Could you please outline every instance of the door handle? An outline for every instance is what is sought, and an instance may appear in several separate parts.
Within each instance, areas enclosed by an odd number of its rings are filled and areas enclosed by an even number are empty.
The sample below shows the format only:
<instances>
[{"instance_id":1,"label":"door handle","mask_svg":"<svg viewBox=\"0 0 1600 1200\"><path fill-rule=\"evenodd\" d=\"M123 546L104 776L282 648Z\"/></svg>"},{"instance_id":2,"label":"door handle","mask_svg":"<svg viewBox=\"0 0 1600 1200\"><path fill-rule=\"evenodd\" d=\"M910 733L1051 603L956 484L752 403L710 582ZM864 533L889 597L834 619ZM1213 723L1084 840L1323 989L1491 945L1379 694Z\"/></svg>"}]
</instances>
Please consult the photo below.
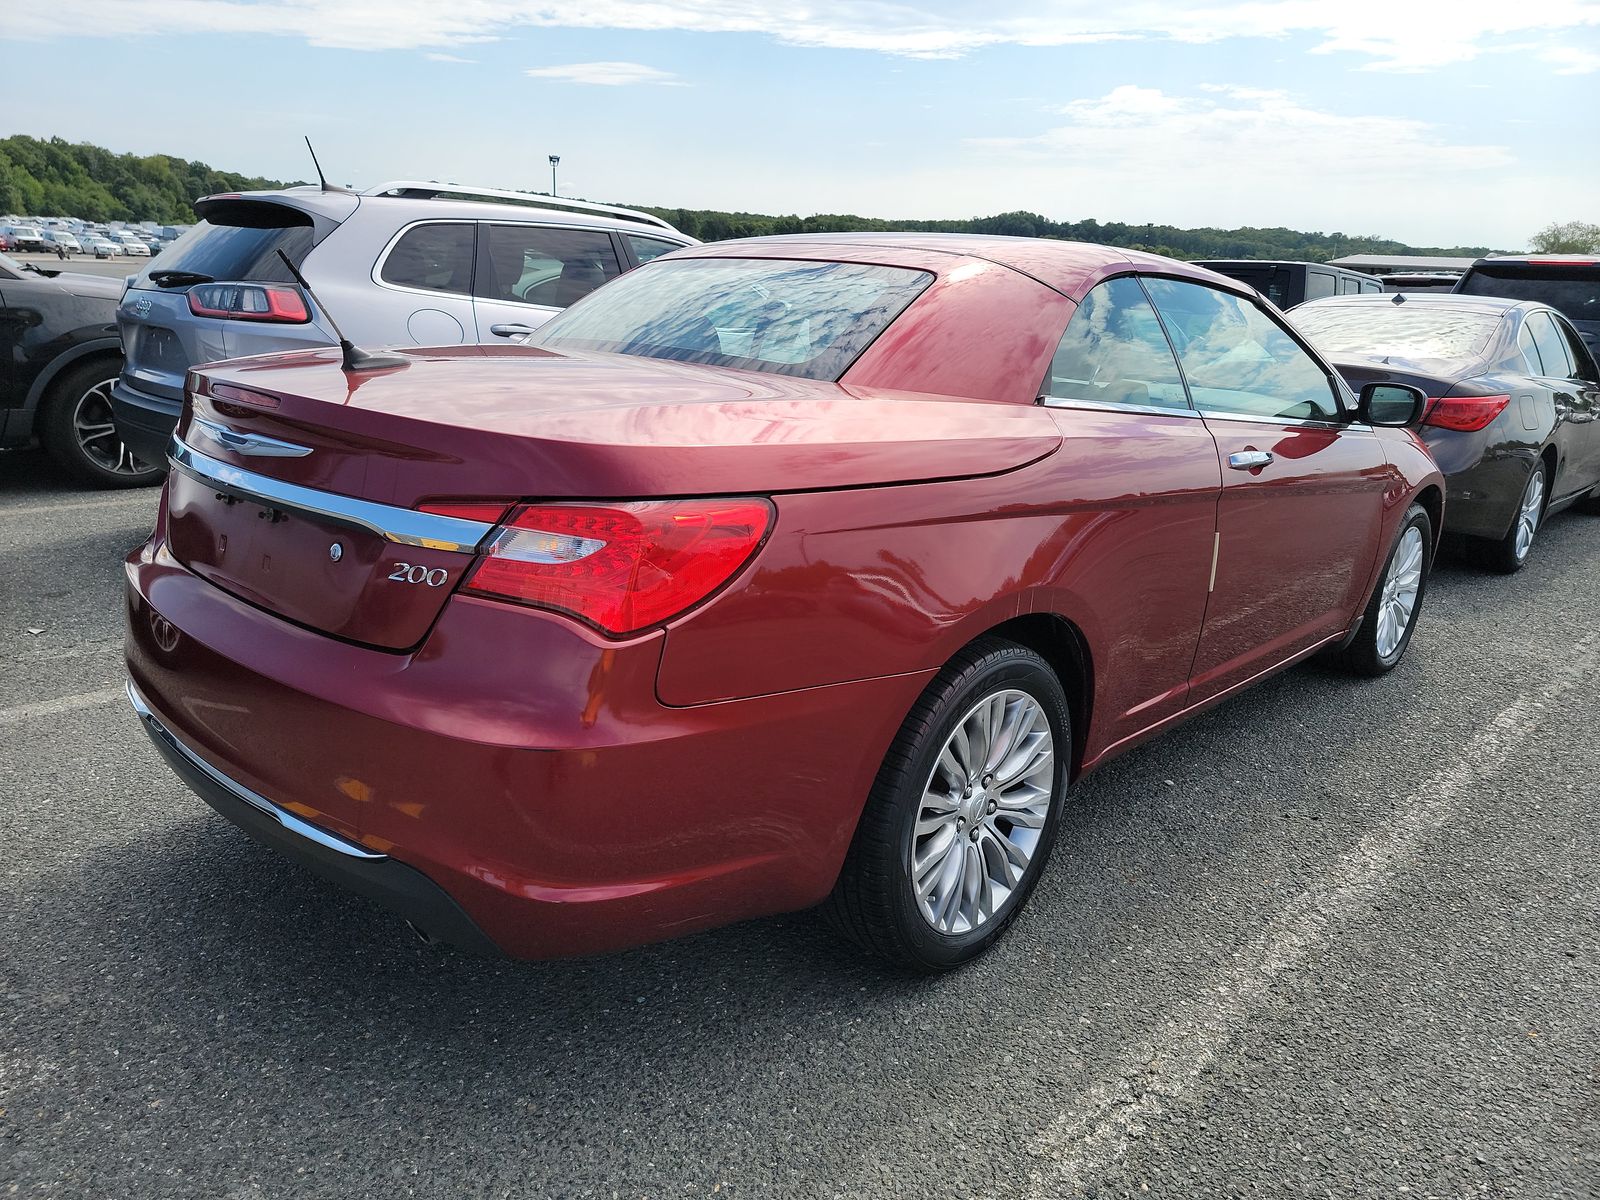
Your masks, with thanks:
<instances>
[{"instance_id":1,"label":"door handle","mask_svg":"<svg viewBox=\"0 0 1600 1200\"><path fill-rule=\"evenodd\" d=\"M527 335L536 332L535 327L520 323L492 324L489 331L494 335L507 338Z\"/></svg>"},{"instance_id":2,"label":"door handle","mask_svg":"<svg viewBox=\"0 0 1600 1200\"><path fill-rule=\"evenodd\" d=\"M1231 454L1228 459L1228 465L1234 470L1251 470L1266 466L1275 460L1272 452L1256 450L1248 450Z\"/></svg>"}]
</instances>

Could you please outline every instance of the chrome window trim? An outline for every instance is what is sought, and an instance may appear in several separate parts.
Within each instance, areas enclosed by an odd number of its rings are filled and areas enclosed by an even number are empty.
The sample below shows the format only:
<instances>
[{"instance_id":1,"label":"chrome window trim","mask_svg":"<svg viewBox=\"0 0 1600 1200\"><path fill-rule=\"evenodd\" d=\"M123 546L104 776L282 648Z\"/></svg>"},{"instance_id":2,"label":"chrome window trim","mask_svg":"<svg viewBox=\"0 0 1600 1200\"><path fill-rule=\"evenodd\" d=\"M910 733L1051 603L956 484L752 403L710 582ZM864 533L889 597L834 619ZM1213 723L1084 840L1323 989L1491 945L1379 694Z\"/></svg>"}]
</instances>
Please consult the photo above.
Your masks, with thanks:
<instances>
[{"instance_id":1,"label":"chrome window trim","mask_svg":"<svg viewBox=\"0 0 1600 1200\"><path fill-rule=\"evenodd\" d=\"M371 532L392 543L471 554L495 526L487 523L427 513L335 494L282 481L222 462L194 449L175 435L169 447L169 463L206 484L272 507L290 510L327 521Z\"/></svg>"},{"instance_id":2,"label":"chrome window trim","mask_svg":"<svg viewBox=\"0 0 1600 1200\"><path fill-rule=\"evenodd\" d=\"M1100 401L1092 401L1075 398L1057 397L1047 394L1039 397L1039 403L1044 407L1114 413L1122 413L1189 418L1197 418L1203 415L1190 407L1174 408L1151 405L1139 405Z\"/></svg>"},{"instance_id":3,"label":"chrome window trim","mask_svg":"<svg viewBox=\"0 0 1600 1200\"><path fill-rule=\"evenodd\" d=\"M231 778L202 758L174 735L153 713L130 678L126 683L126 692L131 706L149 733L233 797L271 818L287 830L340 855L365 861L380 861L388 857L307 822Z\"/></svg>"},{"instance_id":4,"label":"chrome window trim","mask_svg":"<svg viewBox=\"0 0 1600 1200\"><path fill-rule=\"evenodd\" d=\"M476 269L476 242L478 219L474 217L422 218L406 224L393 234L381 251L370 272L370 278L375 285L391 292L432 297L450 297L471 304L474 298L470 289L464 292L422 288L392 283L382 278L382 271L387 259L400 240L412 230L423 225L440 224L465 225L473 232L474 273Z\"/></svg>"},{"instance_id":5,"label":"chrome window trim","mask_svg":"<svg viewBox=\"0 0 1600 1200\"><path fill-rule=\"evenodd\" d=\"M1208 421L1212 420L1279 425L1290 425L1337 430L1346 430L1352 428L1372 428L1356 422L1305 418L1293 418L1262 414L1249 414L1226 411L1201 409L1198 413Z\"/></svg>"}]
</instances>

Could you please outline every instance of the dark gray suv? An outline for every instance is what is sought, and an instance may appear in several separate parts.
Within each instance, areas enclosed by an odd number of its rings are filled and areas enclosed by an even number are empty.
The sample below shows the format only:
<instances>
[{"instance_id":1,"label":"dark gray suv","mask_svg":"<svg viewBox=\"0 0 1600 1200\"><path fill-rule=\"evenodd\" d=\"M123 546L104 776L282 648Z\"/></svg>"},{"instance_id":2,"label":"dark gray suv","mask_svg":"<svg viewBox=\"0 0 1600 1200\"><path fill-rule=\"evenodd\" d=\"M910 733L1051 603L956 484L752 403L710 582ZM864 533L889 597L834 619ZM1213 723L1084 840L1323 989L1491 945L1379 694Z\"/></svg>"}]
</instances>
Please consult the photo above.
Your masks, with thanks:
<instances>
[{"instance_id":1,"label":"dark gray suv","mask_svg":"<svg viewBox=\"0 0 1600 1200\"><path fill-rule=\"evenodd\" d=\"M202 220L133 279L116 313L126 362L111 395L117 430L142 459L161 463L181 409L187 369L221 359L336 344L334 329L312 299L297 287L277 252L292 260L347 337L364 347L489 343L520 338L609 278L694 241L657 217L627 209L456 185L402 181L359 192L312 186L202 198L194 206Z\"/></svg>"}]
</instances>

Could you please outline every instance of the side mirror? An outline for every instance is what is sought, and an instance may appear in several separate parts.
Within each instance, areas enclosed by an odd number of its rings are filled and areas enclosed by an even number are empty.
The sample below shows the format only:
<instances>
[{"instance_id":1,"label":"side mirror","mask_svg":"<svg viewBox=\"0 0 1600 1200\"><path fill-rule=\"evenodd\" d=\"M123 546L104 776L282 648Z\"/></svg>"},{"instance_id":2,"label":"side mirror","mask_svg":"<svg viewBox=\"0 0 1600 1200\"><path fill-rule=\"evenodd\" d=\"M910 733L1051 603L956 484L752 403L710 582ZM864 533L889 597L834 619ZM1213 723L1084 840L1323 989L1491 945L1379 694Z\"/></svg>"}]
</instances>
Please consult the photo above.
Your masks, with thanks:
<instances>
[{"instance_id":1,"label":"side mirror","mask_svg":"<svg viewBox=\"0 0 1600 1200\"><path fill-rule=\"evenodd\" d=\"M1421 389L1411 385L1388 383L1368 383L1360 389L1357 418L1360 422L1379 427L1409 427L1420 423L1426 410L1427 396Z\"/></svg>"}]
</instances>

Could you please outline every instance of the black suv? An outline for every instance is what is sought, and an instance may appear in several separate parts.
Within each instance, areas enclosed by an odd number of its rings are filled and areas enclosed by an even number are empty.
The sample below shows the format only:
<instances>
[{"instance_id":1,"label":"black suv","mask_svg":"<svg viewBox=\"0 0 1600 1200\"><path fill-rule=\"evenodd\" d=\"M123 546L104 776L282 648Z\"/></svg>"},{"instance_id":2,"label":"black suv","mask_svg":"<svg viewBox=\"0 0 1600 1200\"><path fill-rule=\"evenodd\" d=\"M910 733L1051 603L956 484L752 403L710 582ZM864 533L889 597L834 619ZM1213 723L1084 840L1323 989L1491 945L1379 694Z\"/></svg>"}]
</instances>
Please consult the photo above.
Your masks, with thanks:
<instances>
[{"instance_id":1,"label":"black suv","mask_svg":"<svg viewBox=\"0 0 1600 1200\"><path fill-rule=\"evenodd\" d=\"M112 420L109 394L123 363L115 315L123 285L121 280L41 269L0 255L0 447L23 446L38 438L52 458L82 480L102 486L125 487L158 482L162 470L135 457L119 439Z\"/></svg>"},{"instance_id":2,"label":"black suv","mask_svg":"<svg viewBox=\"0 0 1600 1200\"><path fill-rule=\"evenodd\" d=\"M1556 309L1570 320L1596 358L1600 360L1600 255L1547 254L1477 259L1453 290L1457 293L1535 301Z\"/></svg>"}]
</instances>

